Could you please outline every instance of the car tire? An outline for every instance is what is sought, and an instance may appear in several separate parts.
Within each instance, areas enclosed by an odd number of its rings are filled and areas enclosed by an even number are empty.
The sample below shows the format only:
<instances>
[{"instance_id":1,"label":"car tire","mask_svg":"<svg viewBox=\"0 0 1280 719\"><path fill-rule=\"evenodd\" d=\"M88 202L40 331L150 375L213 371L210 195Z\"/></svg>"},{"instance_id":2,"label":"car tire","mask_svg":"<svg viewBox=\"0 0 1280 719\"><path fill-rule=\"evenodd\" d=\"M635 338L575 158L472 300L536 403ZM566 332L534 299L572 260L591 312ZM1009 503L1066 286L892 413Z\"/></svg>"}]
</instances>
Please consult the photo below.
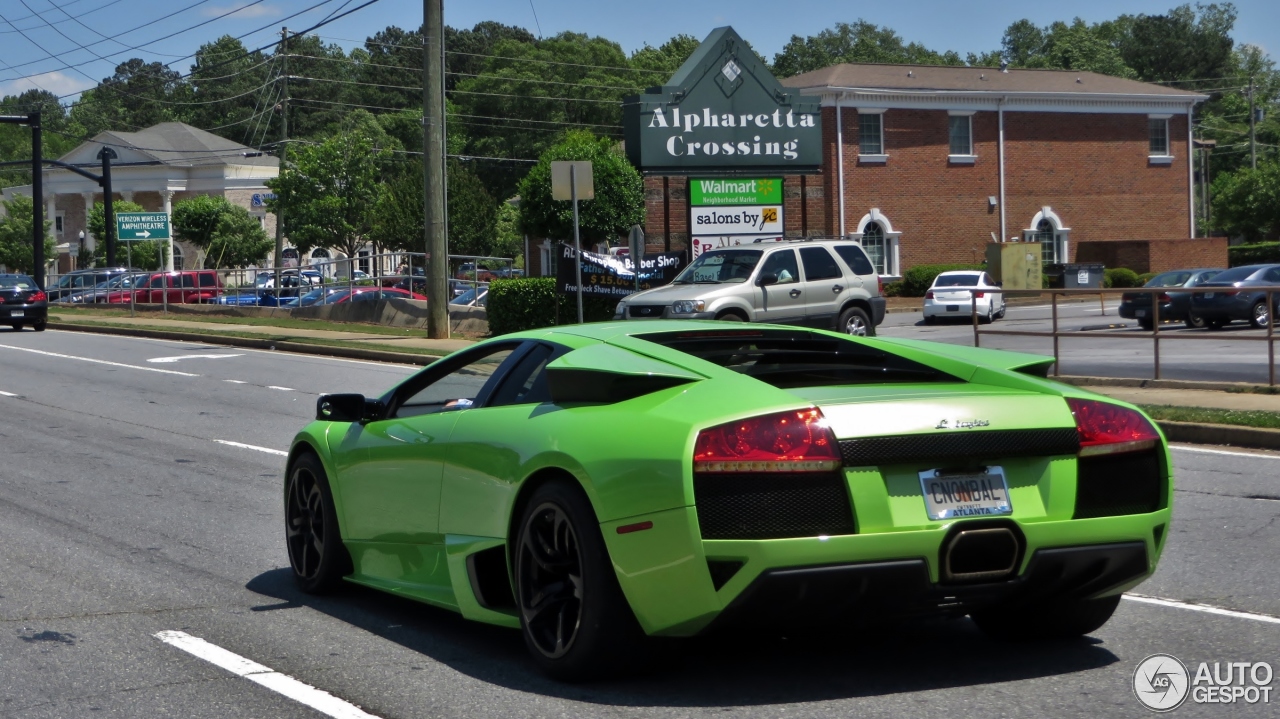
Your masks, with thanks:
<instances>
[{"instance_id":1,"label":"car tire","mask_svg":"<svg viewBox=\"0 0 1280 719\"><path fill-rule=\"evenodd\" d=\"M1002 319L1005 317L1007 309L1007 305L1002 304L1000 311L995 315L996 319Z\"/></svg>"},{"instance_id":2,"label":"car tire","mask_svg":"<svg viewBox=\"0 0 1280 719\"><path fill-rule=\"evenodd\" d=\"M1208 326L1203 317L1193 314L1189 314L1186 319L1185 322L1186 327L1190 329L1203 329Z\"/></svg>"},{"instance_id":3,"label":"car tire","mask_svg":"<svg viewBox=\"0 0 1280 719\"><path fill-rule=\"evenodd\" d=\"M1151 331L1154 327L1153 320L1149 319L1140 319L1138 323L1141 329L1145 331Z\"/></svg>"},{"instance_id":4,"label":"car tire","mask_svg":"<svg viewBox=\"0 0 1280 719\"><path fill-rule=\"evenodd\" d=\"M649 644L619 586L597 519L588 499L576 484L567 480L554 480L535 489L521 517L513 552L517 604L523 638L535 662L546 675L561 681L583 681L621 673L646 657Z\"/></svg>"},{"instance_id":5,"label":"car tire","mask_svg":"<svg viewBox=\"0 0 1280 719\"><path fill-rule=\"evenodd\" d=\"M1270 321L1270 315L1265 301L1259 301L1252 306L1249 317L1250 325L1255 328L1265 328Z\"/></svg>"},{"instance_id":6,"label":"car tire","mask_svg":"<svg viewBox=\"0 0 1280 719\"><path fill-rule=\"evenodd\" d=\"M936 324L936 317L932 315L925 315L923 318L924 323L927 325L932 325Z\"/></svg>"},{"instance_id":7,"label":"car tire","mask_svg":"<svg viewBox=\"0 0 1280 719\"><path fill-rule=\"evenodd\" d=\"M734 322L743 322L748 321L736 312L732 311L726 311L715 317L715 319L719 321Z\"/></svg>"},{"instance_id":8,"label":"car tire","mask_svg":"<svg viewBox=\"0 0 1280 719\"><path fill-rule=\"evenodd\" d=\"M32 325L32 329L37 332L41 332L45 331L47 325L47 321L40 321Z\"/></svg>"},{"instance_id":9,"label":"car tire","mask_svg":"<svg viewBox=\"0 0 1280 719\"><path fill-rule=\"evenodd\" d=\"M987 314L979 317L979 322L982 324L991 324L994 319L994 315L993 308L989 305Z\"/></svg>"},{"instance_id":10,"label":"car tire","mask_svg":"<svg viewBox=\"0 0 1280 719\"><path fill-rule=\"evenodd\" d=\"M837 330L847 335L871 337L875 336L875 328L866 312L858 307L849 307L840 314L837 325Z\"/></svg>"},{"instance_id":11,"label":"car tire","mask_svg":"<svg viewBox=\"0 0 1280 719\"><path fill-rule=\"evenodd\" d=\"M1100 599L1081 600L1077 599L1055 601L1014 608L996 606L971 613L970 617L985 634L995 639L1014 642L1043 641L1070 639L1090 634L1100 628L1110 619L1122 598L1118 594Z\"/></svg>"},{"instance_id":12,"label":"car tire","mask_svg":"<svg viewBox=\"0 0 1280 719\"><path fill-rule=\"evenodd\" d=\"M323 465L315 455L306 453L299 456L290 467L285 487L285 521L286 543L295 582L302 591L311 594L330 594L342 585L342 578L353 571L351 559L342 541L331 489Z\"/></svg>"}]
</instances>

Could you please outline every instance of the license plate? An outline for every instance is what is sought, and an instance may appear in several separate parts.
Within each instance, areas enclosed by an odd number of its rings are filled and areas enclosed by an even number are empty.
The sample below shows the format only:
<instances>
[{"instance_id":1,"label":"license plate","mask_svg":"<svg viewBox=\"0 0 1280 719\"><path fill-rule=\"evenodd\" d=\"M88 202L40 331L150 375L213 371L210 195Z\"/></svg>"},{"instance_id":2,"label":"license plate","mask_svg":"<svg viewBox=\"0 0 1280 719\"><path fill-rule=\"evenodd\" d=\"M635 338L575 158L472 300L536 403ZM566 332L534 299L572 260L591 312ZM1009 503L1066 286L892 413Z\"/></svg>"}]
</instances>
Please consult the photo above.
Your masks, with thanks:
<instances>
[{"instance_id":1,"label":"license plate","mask_svg":"<svg viewBox=\"0 0 1280 719\"><path fill-rule=\"evenodd\" d=\"M983 471L957 472L942 470L927 470L919 473L926 510L930 519L937 520L960 518L1007 515L1013 513L1002 467L992 466Z\"/></svg>"},{"instance_id":2,"label":"license plate","mask_svg":"<svg viewBox=\"0 0 1280 719\"><path fill-rule=\"evenodd\" d=\"M23 310L12 310L10 313L10 317L24 317L25 315Z\"/></svg>"},{"instance_id":3,"label":"license plate","mask_svg":"<svg viewBox=\"0 0 1280 719\"><path fill-rule=\"evenodd\" d=\"M1205 293L1204 296L1206 298L1212 298L1214 297L1214 293L1210 292L1209 293Z\"/></svg>"},{"instance_id":4,"label":"license plate","mask_svg":"<svg viewBox=\"0 0 1280 719\"><path fill-rule=\"evenodd\" d=\"M1136 317L1141 318L1146 317L1147 315L1147 311L1145 310L1136 310L1135 313Z\"/></svg>"},{"instance_id":5,"label":"license plate","mask_svg":"<svg viewBox=\"0 0 1280 719\"><path fill-rule=\"evenodd\" d=\"M959 311L959 305L946 305L945 309L949 312L955 312Z\"/></svg>"}]
</instances>

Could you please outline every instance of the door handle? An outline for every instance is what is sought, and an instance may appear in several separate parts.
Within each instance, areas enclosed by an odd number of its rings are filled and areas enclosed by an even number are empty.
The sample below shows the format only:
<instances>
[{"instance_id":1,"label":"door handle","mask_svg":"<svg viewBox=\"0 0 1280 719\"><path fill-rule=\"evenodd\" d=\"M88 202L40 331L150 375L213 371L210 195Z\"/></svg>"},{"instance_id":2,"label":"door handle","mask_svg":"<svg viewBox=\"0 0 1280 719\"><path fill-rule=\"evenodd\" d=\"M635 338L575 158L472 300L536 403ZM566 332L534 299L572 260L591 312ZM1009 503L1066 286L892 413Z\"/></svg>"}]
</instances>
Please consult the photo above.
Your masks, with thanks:
<instances>
[{"instance_id":1,"label":"door handle","mask_svg":"<svg viewBox=\"0 0 1280 719\"><path fill-rule=\"evenodd\" d=\"M792 298L795 298L801 295L801 289L792 289L789 293Z\"/></svg>"},{"instance_id":2,"label":"door handle","mask_svg":"<svg viewBox=\"0 0 1280 719\"><path fill-rule=\"evenodd\" d=\"M844 288L841 285L837 284L832 287L832 290L834 294L838 294L843 291Z\"/></svg>"}]
</instances>

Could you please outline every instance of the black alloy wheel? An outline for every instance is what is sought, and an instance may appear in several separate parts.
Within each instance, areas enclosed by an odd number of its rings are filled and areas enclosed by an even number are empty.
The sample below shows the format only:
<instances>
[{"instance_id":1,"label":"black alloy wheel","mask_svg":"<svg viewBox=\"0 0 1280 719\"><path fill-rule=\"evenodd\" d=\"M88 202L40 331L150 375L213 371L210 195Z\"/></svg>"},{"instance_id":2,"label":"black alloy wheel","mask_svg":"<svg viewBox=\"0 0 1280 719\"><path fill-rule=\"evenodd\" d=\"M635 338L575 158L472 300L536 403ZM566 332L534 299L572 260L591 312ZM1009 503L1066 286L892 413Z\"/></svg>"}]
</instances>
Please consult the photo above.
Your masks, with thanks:
<instances>
[{"instance_id":1,"label":"black alloy wheel","mask_svg":"<svg viewBox=\"0 0 1280 719\"><path fill-rule=\"evenodd\" d=\"M582 622L583 594L583 565L579 541L572 523L563 509L551 501L538 505L530 514L521 535L517 573L520 581L520 608L532 647L549 659L560 659L572 648Z\"/></svg>"},{"instance_id":2,"label":"black alloy wheel","mask_svg":"<svg viewBox=\"0 0 1280 719\"><path fill-rule=\"evenodd\" d=\"M351 572L350 559L341 540L330 490L323 468L318 459L308 454L300 457L292 466L286 487L285 506L286 543L295 581L302 590L308 593L321 594L333 591L340 585L342 577Z\"/></svg>"}]
</instances>

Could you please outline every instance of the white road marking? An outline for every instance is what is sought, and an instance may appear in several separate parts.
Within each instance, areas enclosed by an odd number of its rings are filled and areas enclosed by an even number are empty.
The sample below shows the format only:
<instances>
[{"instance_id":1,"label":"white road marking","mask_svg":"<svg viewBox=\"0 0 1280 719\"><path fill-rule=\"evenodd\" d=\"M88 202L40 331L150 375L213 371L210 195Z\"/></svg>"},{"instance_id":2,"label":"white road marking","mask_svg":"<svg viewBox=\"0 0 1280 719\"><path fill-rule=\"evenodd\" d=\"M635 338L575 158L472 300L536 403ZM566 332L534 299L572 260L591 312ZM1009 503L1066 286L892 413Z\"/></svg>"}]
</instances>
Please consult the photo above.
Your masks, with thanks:
<instances>
[{"instance_id":1,"label":"white road marking","mask_svg":"<svg viewBox=\"0 0 1280 719\"><path fill-rule=\"evenodd\" d=\"M151 363L174 363L186 359L202 358L203 359L212 359L229 358L243 356L243 354L190 354L192 355L152 358L145 361Z\"/></svg>"},{"instance_id":2,"label":"white road marking","mask_svg":"<svg viewBox=\"0 0 1280 719\"><path fill-rule=\"evenodd\" d=\"M245 381L231 379L222 380L225 381L223 382L238 384L247 384L247 382Z\"/></svg>"},{"instance_id":3,"label":"white road marking","mask_svg":"<svg viewBox=\"0 0 1280 719\"><path fill-rule=\"evenodd\" d=\"M163 642L238 676L244 678L336 719L378 719L355 705L279 672L199 638L180 631L162 631L153 635Z\"/></svg>"},{"instance_id":4,"label":"white road marking","mask_svg":"<svg viewBox=\"0 0 1280 719\"><path fill-rule=\"evenodd\" d=\"M69 355L21 347L17 347L6 345L0 345L1 348L33 353L46 356L83 361L110 366L128 368L151 372L190 377L197 377L201 375L196 374L164 369L126 364L85 357Z\"/></svg>"},{"instance_id":5,"label":"white road marking","mask_svg":"<svg viewBox=\"0 0 1280 719\"><path fill-rule=\"evenodd\" d=\"M1280 624L1280 617L1273 616L1265 614L1224 609L1208 605L1193 604L1145 595L1127 593L1123 595L1123 599L1137 602L1201 612L1205 613L1257 621L1275 624Z\"/></svg>"},{"instance_id":6,"label":"white road marking","mask_svg":"<svg viewBox=\"0 0 1280 719\"><path fill-rule=\"evenodd\" d=\"M20 396L14 393L13 393L2 391L0 391L0 396L13 397L17 397Z\"/></svg>"},{"instance_id":7,"label":"white road marking","mask_svg":"<svg viewBox=\"0 0 1280 719\"><path fill-rule=\"evenodd\" d=\"M423 369L418 365L399 363L351 359L309 354L285 352L236 347L243 350L247 353L269 354L279 358L285 358L298 360L317 360L366 365L371 367L386 368L401 368L415 370ZM170 346L176 344L180 345L193 344L207 347L212 343L204 342L160 339L119 335L94 335L94 333L49 329L50 333L72 334L82 337L88 335L118 339L166 344ZM441 350L448 354L452 350Z\"/></svg>"},{"instance_id":8,"label":"white road marking","mask_svg":"<svg viewBox=\"0 0 1280 719\"><path fill-rule=\"evenodd\" d=\"M1249 457L1271 459L1280 459L1280 455L1274 454L1266 454L1251 452L1210 449L1180 445L1170 445L1170 449L1195 453L1224 455L1240 457Z\"/></svg>"},{"instance_id":9,"label":"white road marking","mask_svg":"<svg viewBox=\"0 0 1280 719\"><path fill-rule=\"evenodd\" d=\"M211 441L229 446L283 456L288 456L288 452L269 448L220 439L215 439Z\"/></svg>"},{"instance_id":10,"label":"white road marking","mask_svg":"<svg viewBox=\"0 0 1280 719\"><path fill-rule=\"evenodd\" d=\"M267 386L268 389L283 391L296 391L292 388L280 386Z\"/></svg>"}]
</instances>

